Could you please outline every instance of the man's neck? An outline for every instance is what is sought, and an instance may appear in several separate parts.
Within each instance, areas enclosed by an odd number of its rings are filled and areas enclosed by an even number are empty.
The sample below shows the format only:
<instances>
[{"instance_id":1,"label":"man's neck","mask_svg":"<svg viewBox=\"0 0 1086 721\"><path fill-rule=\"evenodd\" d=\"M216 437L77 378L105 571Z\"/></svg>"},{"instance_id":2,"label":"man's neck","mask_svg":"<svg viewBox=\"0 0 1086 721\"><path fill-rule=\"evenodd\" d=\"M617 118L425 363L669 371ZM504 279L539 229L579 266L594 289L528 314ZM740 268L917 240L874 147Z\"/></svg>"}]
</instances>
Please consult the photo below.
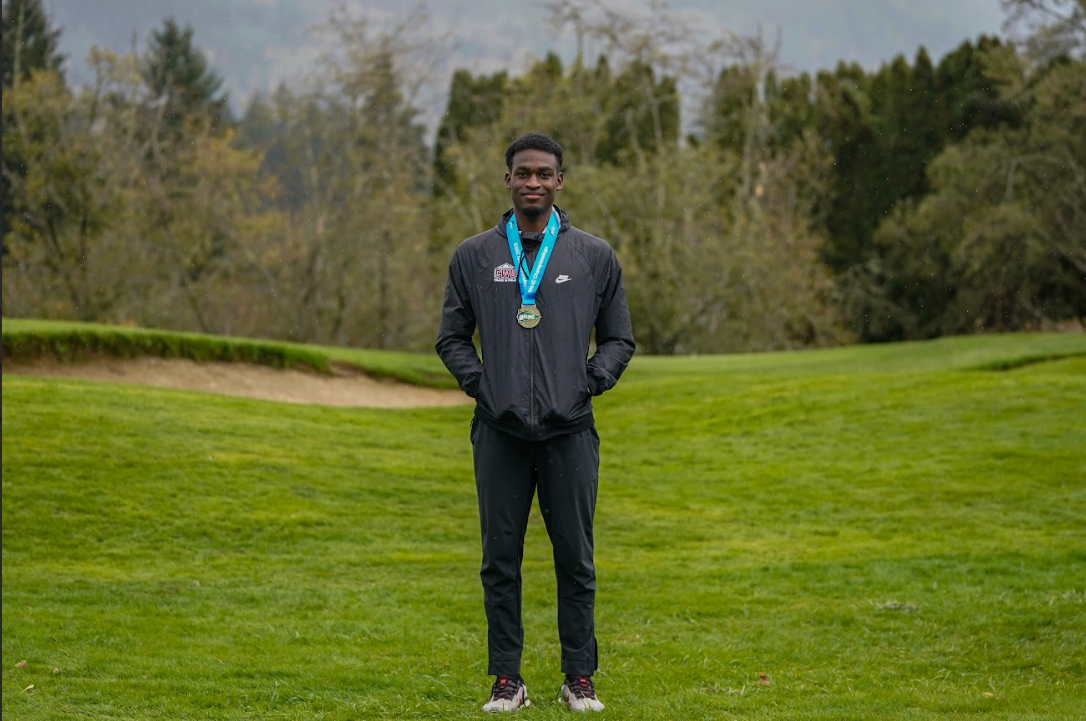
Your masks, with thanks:
<instances>
[{"instance_id":1,"label":"man's neck","mask_svg":"<svg viewBox=\"0 0 1086 721\"><path fill-rule=\"evenodd\" d=\"M524 215L518 210L514 210L516 217L518 230L522 232L528 232L541 233L545 231L552 213L553 206L547 208L537 216L533 217L528 217Z\"/></svg>"}]
</instances>

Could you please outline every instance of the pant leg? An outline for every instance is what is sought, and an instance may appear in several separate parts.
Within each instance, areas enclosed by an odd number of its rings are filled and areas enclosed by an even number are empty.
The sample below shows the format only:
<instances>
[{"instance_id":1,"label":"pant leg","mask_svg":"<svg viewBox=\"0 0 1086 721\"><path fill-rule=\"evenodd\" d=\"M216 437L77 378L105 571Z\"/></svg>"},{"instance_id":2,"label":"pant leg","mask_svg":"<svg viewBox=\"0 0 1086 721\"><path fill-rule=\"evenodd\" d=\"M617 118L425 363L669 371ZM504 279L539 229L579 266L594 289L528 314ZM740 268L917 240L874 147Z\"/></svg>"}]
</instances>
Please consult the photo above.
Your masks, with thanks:
<instances>
[{"instance_id":1,"label":"pant leg","mask_svg":"<svg viewBox=\"0 0 1086 721\"><path fill-rule=\"evenodd\" d=\"M523 642L521 567L525 534L534 492L534 477L531 444L495 429L476 419L472 426L472 441L482 540L482 562L480 574L484 592L484 604L488 626L488 675L519 674Z\"/></svg>"},{"instance_id":2,"label":"pant leg","mask_svg":"<svg viewBox=\"0 0 1086 721\"><path fill-rule=\"evenodd\" d=\"M599 439L594 427L583 431L557 437L541 444L537 458L537 474L540 506L552 544L558 595L558 623L562 654L562 672L566 674L591 675L598 666L598 653L594 630L594 606L596 583L593 555L593 520L598 487Z\"/></svg>"}]
</instances>

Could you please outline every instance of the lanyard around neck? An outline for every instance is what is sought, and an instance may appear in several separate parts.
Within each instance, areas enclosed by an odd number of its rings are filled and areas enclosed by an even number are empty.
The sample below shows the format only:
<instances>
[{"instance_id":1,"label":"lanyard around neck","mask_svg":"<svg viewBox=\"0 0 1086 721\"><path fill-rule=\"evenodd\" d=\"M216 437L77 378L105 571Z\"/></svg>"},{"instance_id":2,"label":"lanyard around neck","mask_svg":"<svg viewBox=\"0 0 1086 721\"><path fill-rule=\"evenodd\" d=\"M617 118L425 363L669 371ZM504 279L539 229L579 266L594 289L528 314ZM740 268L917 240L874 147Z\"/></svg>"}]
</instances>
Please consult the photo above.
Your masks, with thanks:
<instances>
[{"instance_id":1,"label":"lanyard around neck","mask_svg":"<svg viewBox=\"0 0 1086 721\"><path fill-rule=\"evenodd\" d=\"M520 271L520 265L524 254L515 212L511 214L507 224L507 237L513 262L517 268L517 277L521 292L523 305L534 305L536 295L559 232L558 212L552 208L552 212L545 230L542 243L530 273L522 275Z\"/></svg>"}]
</instances>

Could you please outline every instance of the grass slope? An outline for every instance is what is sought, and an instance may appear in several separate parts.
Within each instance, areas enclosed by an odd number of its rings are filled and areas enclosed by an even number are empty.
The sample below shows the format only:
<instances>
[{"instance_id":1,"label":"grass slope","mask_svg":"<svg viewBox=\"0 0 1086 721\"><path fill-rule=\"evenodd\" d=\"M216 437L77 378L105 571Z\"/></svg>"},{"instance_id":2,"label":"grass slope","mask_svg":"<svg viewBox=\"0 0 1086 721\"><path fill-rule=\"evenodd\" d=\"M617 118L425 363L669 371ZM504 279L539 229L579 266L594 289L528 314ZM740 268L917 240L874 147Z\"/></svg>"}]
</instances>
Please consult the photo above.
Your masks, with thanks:
<instances>
[{"instance_id":1,"label":"grass slope","mask_svg":"<svg viewBox=\"0 0 1086 721\"><path fill-rule=\"evenodd\" d=\"M45 356L75 363L99 355L126 357L148 355L169 358L180 358L201 362L245 362L283 368L307 369L321 373L332 373L336 365L364 372L374 377L395 379L409 384L455 390L457 385L436 356L392 351L345 348L247 338L236 338L87 323L14 319L3 318L3 355L5 360L26 361Z\"/></svg>"},{"instance_id":2,"label":"grass slope","mask_svg":"<svg viewBox=\"0 0 1086 721\"><path fill-rule=\"evenodd\" d=\"M597 685L612 719L1081 719L1086 708L1086 452L1086 335L1023 335L796 353L681 359L637 358L619 387L596 402L603 463L596 532L601 667ZM3 715L15 719L367 719L476 718L487 691L475 500L467 435L471 408L387 410L317 408L116 385L16 376L3 379ZM524 561L526 649L524 672L535 701L527 719L567 718L553 695L560 680L549 547L539 514L533 512Z\"/></svg>"}]
</instances>

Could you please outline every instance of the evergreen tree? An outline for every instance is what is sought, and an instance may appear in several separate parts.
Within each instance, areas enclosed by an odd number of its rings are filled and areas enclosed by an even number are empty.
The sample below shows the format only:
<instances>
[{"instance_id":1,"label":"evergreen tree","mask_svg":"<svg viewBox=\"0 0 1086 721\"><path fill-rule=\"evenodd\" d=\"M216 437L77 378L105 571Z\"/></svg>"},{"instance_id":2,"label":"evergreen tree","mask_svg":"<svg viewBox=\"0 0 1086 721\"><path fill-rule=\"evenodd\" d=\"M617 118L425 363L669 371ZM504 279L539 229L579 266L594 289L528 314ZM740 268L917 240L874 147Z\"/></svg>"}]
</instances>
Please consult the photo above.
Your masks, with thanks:
<instances>
[{"instance_id":1,"label":"evergreen tree","mask_svg":"<svg viewBox=\"0 0 1086 721\"><path fill-rule=\"evenodd\" d=\"M161 28L152 32L143 60L141 69L144 79L157 101L163 104L163 117L169 126L177 130L186 118L197 117L216 123L231 122L226 94L220 92L223 81L216 71L210 67L204 54L193 42L193 30L189 25L183 28L172 18L167 18Z\"/></svg>"},{"instance_id":2,"label":"evergreen tree","mask_svg":"<svg viewBox=\"0 0 1086 721\"><path fill-rule=\"evenodd\" d=\"M770 80L767 84L767 102L770 107L770 115L775 119L771 141L775 146L779 147L801 136L806 130L815 128L815 106L812 100L812 79L808 73L786 78L778 83L775 74L770 73Z\"/></svg>"},{"instance_id":3,"label":"evergreen tree","mask_svg":"<svg viewBox=\"0 0 1086 721\"><path fill-rule=\"evenodd\" d=\"M57 52L57 43L60 31L52 28L40 0L5 0L2 11L2 69L4 94L8 93L16 79L25 80L34 69L55 73L63 84L61 67L65 57ZM2 119L3 149L3 172L0 176L0 240L7 236L12 220L12 209L15 204L12 192L12 178L25 179L28 169L20 145L15 139L16 117L5 108ZM0 254L7 255L7 241L1 241Z\"/></svg>"},{"instance_id":4,"label":"evergreen tree","mask_svg":"<svg viewBox=\"0 0 1086 721\"><path fill-rule=\"evenodd\" d=\"M454 169L448 157L448 148L465 140L465 133L469 128L482 127L493 124L501 117L503 101L508 83L505 71L474 77L467 69L458 69L452 76L447 109L438 129L435 146L435 157L434 166L436 177L440 182L435 185L435 192L441 192L441 186L448 187L454 182Z\"/></svg>"},{"instance_id":5,"label":"evergreen tree","mask_svg":"<svg viewBox=\"0 0 1086 721\"><path fill-rule=\"evenodd\" d=\"M652 152L674 143L678 136L680 117L679 100L675 80L666 76L657 80L652 66L638 60L628 64L615 79L606 96L608 112L604 135L597 145L596 152L598 162L615 164L621 162L624 153L631 151Z\"/></svg>"},{"instance_id":6,"label":"evergreen tree","mask_svg":"<svg viewBox=\"0 0 1086 721\"><path fill-rule=\"evenodd\" d=\"M2 12L2 46L1 50L3 89L10 89L16 73L24 79L33 69L46 69L61 74L61 67L65 57L56 51L60 30L52 28L44 9L41 0L5 0Z\"/></svg>"},{"instance_id":7,"label":"evergreen tree","mask_svg":"<svg viewBox=\"0 0 1086 721\"><path fill-rule=\"evenodd\" d=\"M1021 122L1020 109L999 94L996 84L990 76L984 58L1000 50L1003 41L993 36L981 36L976 43L966 41L953 51L944 56L935 69L934 78L937 98L934 112L938 127L944 131L943 142L958 142L973 128L978 127L993 128L1006 123L1015 125Z\"/></svg>"},{"instance_id":8,"label":"evergreen tree","mask_svg":"<svg viewBox=\"0 0 1086 721\"><path fill-rule=\"evenodd\" d=\"M867 242L876 227L870 209L874 197L885 184L885 176L879 177L881 156L878 147L878 131L869 91L870 81L860 65L840 63L835 71L819 73L818 80L816 123L817 134L833 155L832 180L820 206L826 222L827 242L823 250L824 260L837 272L844 271L863 257Z\"/></svg>"},{"instance_id":9,"label":"evergreen tree","mask_svg":"<svg viewBox=\"0 0 1086 721\"><path fill-rule=\"evenodd\" d=\"M826 227L829 241L824 251L827 261L840 276L872 259L879 252L870 244L877 227L901 202L928 194L927 166L947 145L963 138L972 128L1017 124L1019 112L1013 104L999 95L983 59L984 53L999 47L999 39L982 37L975 46L967 41L934 66L924 48L920 48L912 65L901 54L869 75L858 66L840 65L834 73L819 75L819 97L815 123L834 156L834 180L826 202Z\"/></svg>"},{"instance_id":10,"label":"evergreen tree","mask_svg":"<svg viewBox=\"0 0 1086 721\"><path fill-rule=\"evenodd\" d=\"M723 68L717 78L710 102L711 108L703 121L705 137L724 149L742 152L747 134L748 113L751 106L757 102L755 79L748 69L740 65L733 65Z\"/></svg>"},{"instance_id":11,"label":"evergreen tree","mask_svg":"<svg viewBox=\"0 0 1086 721\"><path fill-rule=\"evenodd\" d=\"M304 164L293 161L287 148L291 132L295 130L287 122L288 116L281 111L295 106L296 99L284 82L280 84L270 96L257 92L252 96L238 124L236 144L241 148L259 151L264 156L260 168L262 177L274 180L277 192L266 200L276 208L296 208L306 200L300 174L306 170Z\"/></svg>"}]
</instances>

